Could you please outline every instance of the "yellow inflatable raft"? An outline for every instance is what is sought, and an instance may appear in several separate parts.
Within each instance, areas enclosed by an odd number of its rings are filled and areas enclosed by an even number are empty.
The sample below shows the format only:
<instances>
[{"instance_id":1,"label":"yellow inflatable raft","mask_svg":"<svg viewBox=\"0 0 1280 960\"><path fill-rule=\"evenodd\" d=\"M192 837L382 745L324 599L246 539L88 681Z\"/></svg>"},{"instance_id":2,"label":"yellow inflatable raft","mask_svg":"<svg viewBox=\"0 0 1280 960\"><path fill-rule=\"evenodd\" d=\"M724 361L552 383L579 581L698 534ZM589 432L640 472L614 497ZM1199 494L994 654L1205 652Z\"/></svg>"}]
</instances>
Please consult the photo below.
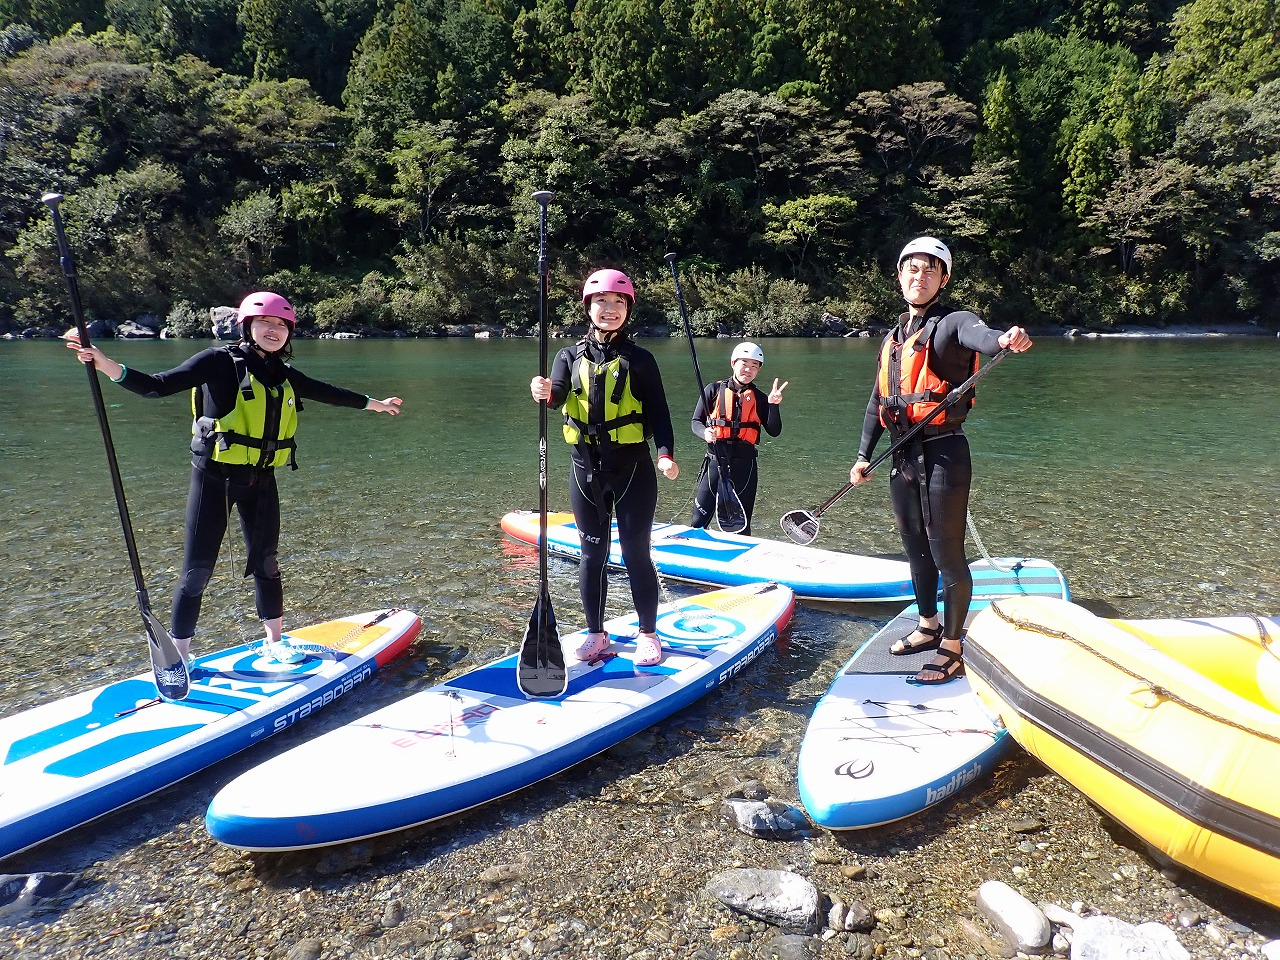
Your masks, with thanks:
<instances>
[{"instance_id":1,"label":"yellow inflatable raft","mask_svg":"<svg viewBox=\"0 0 1280 960\"><path fill-rule=\"evenodd\" d=\"M1064 600L1029 596L997 601L974 618L965 647L965 659L972 688L1026 750L1075 786L1114 819L1180 865L1266 903L1280 907L1280 618L1238 617L1177 620L1106 620Z\"/></svg>"}]
</instances>

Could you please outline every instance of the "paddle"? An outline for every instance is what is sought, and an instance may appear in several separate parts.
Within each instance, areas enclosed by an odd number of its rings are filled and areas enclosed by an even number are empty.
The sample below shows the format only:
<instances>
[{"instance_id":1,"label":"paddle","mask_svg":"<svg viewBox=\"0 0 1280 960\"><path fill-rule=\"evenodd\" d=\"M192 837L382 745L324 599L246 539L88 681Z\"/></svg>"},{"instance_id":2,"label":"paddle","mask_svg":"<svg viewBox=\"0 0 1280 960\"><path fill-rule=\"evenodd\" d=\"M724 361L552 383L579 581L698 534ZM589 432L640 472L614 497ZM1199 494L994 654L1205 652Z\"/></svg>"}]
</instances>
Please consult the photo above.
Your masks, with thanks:
<instances>
[{"instance_id":1,"label":"paddle","mask_svg":"<svg viewBox=\"0 0 1280 960\"><path fill-rule=\"evenodd\" d=\"M148 638L150 655L157 690L166 700L180 700L188 696L189 678L186 664L168 632L151 610L112 438L97 372L94 364L85 364L90 388L105 448L108 465L133 577L137 602L142 622ZM68 289L81 347L86 348L91 345L78 288L75 267L60 216L59 205L63 198L60 194L48 193L41 199L51 210L62 270Z\"/></svg>"},{"instance_id":2,"label":"paddle","mask_svg":"<svg viewBox=\"0 0 1280 960\"><path fill-rule=\"evenodd\" d=\"M553 698L563 695L567 687L567 670L550 596L548 578L548 401L539 401L539 592L522 644L517 667L517 682L522 693L531 698ZM540 205L538 262L539 288L539 376L546 378L548 371L548 333L547 306L549 297L546 249L547 204L555 197L551 191L534 192L531 197Z\"/></svg>"},{"instance_id":3,"label":"paddle","mask_svg":"<svg viewBox=\"0 0 1280 960\"><path fill-rule=\"evenodd\" d=\"M919 422L900 437L885 451L873 460L863 472L864 476L868 475L911 440L930 423L953 405L976 384L979 379L999 363L1012 351L1005 347L968 379L954 389ZM819 530L821 516L855 486L850 481L824 504L812 512L801 509L790 511L781 518L780 524L784 532L795 542L802 545L810 544L816 537Z\"/></svg>"},{"instance_id":4,"label":"paddle","mask_svg":"<svg viewBox=\"0 0 1280 960\"><path fill-rule=\"evenodd\" d=\"M744 508L732 484L728 466L723 459L719 441L715 441L711 445L717 468L716 499L716 520L721 530L728 533L738 533L746 529L748 523ZM688 341L700 398L705 398L705 388L698 361L690 321L677 270L675 253L667 253L665 257L673 278L679 308Z\"/></svg>"}]
</instances>

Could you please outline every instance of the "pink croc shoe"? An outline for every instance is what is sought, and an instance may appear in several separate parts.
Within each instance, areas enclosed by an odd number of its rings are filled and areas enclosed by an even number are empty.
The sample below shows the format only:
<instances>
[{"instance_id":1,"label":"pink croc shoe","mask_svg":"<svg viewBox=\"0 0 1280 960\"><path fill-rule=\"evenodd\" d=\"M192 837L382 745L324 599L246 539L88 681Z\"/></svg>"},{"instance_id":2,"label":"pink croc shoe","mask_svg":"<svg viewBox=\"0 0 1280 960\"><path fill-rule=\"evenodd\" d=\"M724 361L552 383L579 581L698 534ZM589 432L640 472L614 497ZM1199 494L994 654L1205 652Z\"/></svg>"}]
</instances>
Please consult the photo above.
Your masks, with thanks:
<instances>
[{"instance_id":1,"label":"pink croc shoe","mask_svg":"<svg viewBox=\"0 0 1280 960\"><path fill-rule=\"evenodd\" d=\"M659 664L663 657L662 647L656 633L642 633L637 636L636 643L636 649L634 661L637 666L653 666Z\"/></svg>"},{"instance_id":2,"label":"pink croc shoe","mask_svg":"<svg viewBox=\"0 0 1280 960\"><path fill-rule=\"evenodd\" d=\"M575 656L577 660L584 662L592 661L607 651L610 645L608 633L588 633L587 638L575 651Z\"/></svg>"}]
</instances>

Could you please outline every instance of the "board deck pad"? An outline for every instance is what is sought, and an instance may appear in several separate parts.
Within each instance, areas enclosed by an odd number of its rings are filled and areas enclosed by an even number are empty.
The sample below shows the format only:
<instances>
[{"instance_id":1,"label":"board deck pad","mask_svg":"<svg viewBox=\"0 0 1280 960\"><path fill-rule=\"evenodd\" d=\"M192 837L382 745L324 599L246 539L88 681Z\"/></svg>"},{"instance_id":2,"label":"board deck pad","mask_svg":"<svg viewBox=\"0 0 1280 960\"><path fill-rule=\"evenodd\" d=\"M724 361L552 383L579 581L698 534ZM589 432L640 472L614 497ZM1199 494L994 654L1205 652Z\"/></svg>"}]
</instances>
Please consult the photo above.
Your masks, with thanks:
<instances>
[{"instance_id":1,"label":"board deck pad","mask_svg":"<svg viewBox=\"0 0 1280 960\"><path fill-rule=\"evenodd\" d=\"M651 554L659 574L692 583L729 586L769 580L788 586L799 599L874 602L909 600L913 595L908 564L902 559L864 556L803 546L782 540L772 540L661 522L653 524ZM572 513L551 513L548 518L548 551L578 560L582 549ZM502 530L515 539L536 546L539 539L538 512L516 511L506 514L501 520ZM608 563L616 569L624 567L615 520Z\"/></svg>"},{"instance_id":2,"label":"board deck pad","mask_svg":"<svg viewBox=\"0 0 1280 960\"><path fill-rule=\"evenodd\" d=\"M285 635L307 656L297 664L282 664L261 655L260 640L196 657L188 697L176 702L159 700L153 675L145 673L71 695L0 719L0 858L14 854L172 784L299 721L341 697L355 694L376 670L409 647L421 627L419 618L409 611L381 609L294 630Z\"/></svg>"},{"instance_id":3,"label":"board deck pad","mask_svg":"<svg viewBox=\"0 0 1280 960\"><path fill-rule=\"evenodd\" d=\"M585 639L585 630L560 637L570 670L566 694L558 699L526 699L517 687L517 653L478 667L390 705L273 758L237 777L214 797L205 819L211 837L226 845L249 850L291 850L348 842L419 825L472 808L536 783L602 751L684 707L731 678L771 648L794 608L794 594L783 585L759 583L691 596L660 607L657 625L665 656L657 666L640 667L633 661L638 623L634 614L607 621L611 650L589 663L576 662L572 653Z\"/></svg>"},{"instance_id":4,"label":"board deck pad","mask_svg":"<svg viewBox=\"0 0 1280 960\"><path fill-rule=\"evenodd\" d=\"M921 685L908 682L937 655L934 650L894 657L889 650L896 641L910 635L918 621L918 608L913 603L864 643L846 663L815 708L802 741L798 765L798 784L802 801L815 823L833 830L865 828L891 822L919 812L990 772L1010 743L1006 732L982 707L964 675L944 684ZM1030 594L1067 598L1069 590L1061 573L1045 560L1008 558L971 563L975 589L966 623L996 598Z\"/></svg>"}]
</instances>

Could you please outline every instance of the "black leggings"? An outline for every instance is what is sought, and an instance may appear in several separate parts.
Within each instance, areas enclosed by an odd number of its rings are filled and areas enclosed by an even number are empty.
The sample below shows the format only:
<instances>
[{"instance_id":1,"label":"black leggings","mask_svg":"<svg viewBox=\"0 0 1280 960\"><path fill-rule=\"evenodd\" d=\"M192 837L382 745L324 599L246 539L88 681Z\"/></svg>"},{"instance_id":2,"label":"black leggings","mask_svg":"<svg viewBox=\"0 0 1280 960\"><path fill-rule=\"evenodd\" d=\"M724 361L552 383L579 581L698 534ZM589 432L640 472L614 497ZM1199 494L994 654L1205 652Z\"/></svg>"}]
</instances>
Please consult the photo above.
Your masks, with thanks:
<instances>
[{"instance_id":1,"label":"black leggings","mask_svg":"<svg viewBox=\"0 0 1280 960\"><path fill-rule=\"evenodd\" d=\"M741 502L747 522L746 527L739 533L750 535L750 526L756 500L758 479L755 450L751 446L742 456L724 455L730 481ZM708 526L716 511L716 491L719 481L719 467L715 457L709 452L704 460L704 467L698 481L689 526L699 528Z\"/></svg>"},{"instance_id":2,"label":"black leggings","mask_svg":"<svg viewBox=\"0 0 1280 960\"><path fill-rule=\"evenodd\" d=\"M923 617L937 615L937 583L941 573L943 588L943 636L950 638L961 638L972 595L972 577L965 556L967 508L972 472L969 444L963 433L957 433L926 440L922 445L924 468L923 486L918 484L919 460L910 457L903 466L896 462L890 478L890 490L893 509L911 571L916 602ZM922 498L927 493L928 521Z\"/></svg>"},{"instance_id":3,"label":"black leggings","mask_svg":"<svg viewBox=\"0 0 1280 960\"><path fill-rule=\"evenodd\" d=\"M274 470L252 471L248 468L211 463L194 467L186 509L183 569L173 595L171 628L174 637L194 637L204 592L211 577L225 535L232 506L237 510L246 550L245 577L254 577L257 614L263 621L283 616L283 590L277 555L280 529L280 507Z\"/></svg>"},{"instance_id":4,"label":"black leggings","mask_svg":"<svg viewBox=\"0 0 1280 960\"><path fill-rule=\"evenodd\" d=\"M652 526L656 511L657 495L656 473L647 446L637 444L635 452L629 446L612 448L608 470L594 469L594 485L588 479L588 469L575 449L570 479L570 500L581 541L580 591L588 631L603 632L605 605L607 597L607 563L612 533L611 514L616 513L622 558L627 569L633 601L642 633L656 630L659 583L650 552Z\"/></svg>"}]
</instances>

